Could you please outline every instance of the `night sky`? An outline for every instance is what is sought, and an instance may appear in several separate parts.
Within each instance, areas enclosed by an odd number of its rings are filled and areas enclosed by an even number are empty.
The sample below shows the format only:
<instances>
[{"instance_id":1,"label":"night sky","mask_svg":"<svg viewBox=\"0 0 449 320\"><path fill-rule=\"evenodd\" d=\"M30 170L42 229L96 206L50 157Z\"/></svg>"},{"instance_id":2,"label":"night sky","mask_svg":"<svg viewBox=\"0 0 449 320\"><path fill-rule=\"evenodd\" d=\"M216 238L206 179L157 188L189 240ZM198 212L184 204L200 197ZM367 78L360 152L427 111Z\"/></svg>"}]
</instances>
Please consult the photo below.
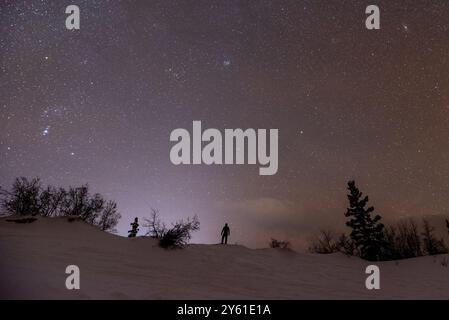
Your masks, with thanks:
<instances>
[{"instance_id":1,"label":"night sky","mask_svg":"<svg viewBox=\"0 0 449 320\"><path fill-rule=\"evenodd\" d=\"M373 1L205 1L118 1L73 0L69 1L28 1L2 0L0 6L0 186L10 186L16 176L39 177L46 183L61 186L89 184L92 190L117 201L122 217L118 232L125 235L132 218L148 215L151 207L157 208L166 222L198 213L202 229L193 237L195 242L217 243L221 228L226 221L231 227L230 242L254 246L266 246L271 237L286 239L298 245L311 234L322 228L342 226L347 205L346 182L353 178L379 213L387 219L448 213L449 180L449 3L445 1L375 1L381 11L381 30L365 29L365 8ZM275 176L259 176L258 165L175 166L170 161L170 132L177 128L192 129L192 120L201 120L204 128L248 128L279 129L279 170ZM71 4L79 5L81 12L81 29L68 31L65 27L65 7Z\"/></svg>"}]
</instances>

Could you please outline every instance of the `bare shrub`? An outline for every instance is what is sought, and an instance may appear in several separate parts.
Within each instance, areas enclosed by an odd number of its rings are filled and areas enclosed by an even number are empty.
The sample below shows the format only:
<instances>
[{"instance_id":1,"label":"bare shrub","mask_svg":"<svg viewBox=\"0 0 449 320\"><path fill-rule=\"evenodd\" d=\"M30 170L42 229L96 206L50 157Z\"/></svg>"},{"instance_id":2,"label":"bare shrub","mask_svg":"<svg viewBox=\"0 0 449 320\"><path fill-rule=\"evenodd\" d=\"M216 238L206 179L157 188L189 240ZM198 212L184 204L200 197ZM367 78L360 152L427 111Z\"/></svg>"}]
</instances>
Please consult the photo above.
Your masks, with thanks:
<instances>
[{"instance_id":1,"label":"bare shrub","mask_svg":"<svg viewBox=\"0 0 449 320\"><path fill-rule=\"evenodd\" d=\"M312 241L309 247L309 251L313 253L326 254L328 254L333 253L338 251L338 246L333 232L329 230L321 230L318 236L314 239Z\"/></svg>"},{"instance_id":2,"label":"bare shrub","mask_svg":"<svg viewBox=\"0 0 449 320\"><path fill-rule=\"evenodd\" d=\"M159 210L152 208L150 218L144 218L144 222L146 222L142 225L147 228L147 231L145 235L148 236L153 237L151 238L161 239L163 235L167 232L167 227L166 229L165 223L162 222L159 215Z\"/></svg>"},{"instance_id":3,"label":"bare shrub","mask_svg":"<svg viewBox=\"0 0 449 320\"><path fill-rule=\"evenodd\" d=\"M66 197L66 192L63 188L57 189L51 186L46 186L48 187L42 190L39 196L39 209L40 215L47 217L53 217L57 216L61 214L61 206L63 202Z\"/></svg>"},{"instance_id":4,"label":"bare shrub","mask_svg":"<svg viewBox=\"0 0 449 320\"><path fill-rule=\"evenodd\" d=\"M422 232L424 248L425 252L429 255L435 255L439 254L448 253L448 250L445 244L443 239L437 239L434 234L435 228L431 226L429 222L427 220L423 219L423 232Z\"/></svg>"},{"instance_id":5,"label":"bare shrub","mask_svg":"<svg viewBox=\"0 0 449 320\"><path fill-rule=\"evenodd\" d=\"M356 246L350 237L343 233L338 237L337 242L337 249L338 251L350 256L357 255L358 255L357 249Z\"/></svg>"},{"instance_id":6,"label":"bare shrub","mask_svg":"<svg viewBox=\"0 0 449 320\"><path fill-rule=\"evenodd\" d=\"M290 242L286 241L280 241L273 238L271 238L271 241L269 243L270 248L290 249L291 245Z\"/></svg>"},{"instance_id":7,"label":"bare shrub","mask_svg":"<svg viewBox=\"0 0 449 320\"><path fill-rule=\"evenodd\" d=\"M197 231L200 227L200 223L196 215L192 218L188 218L185 220L180 220L173 224L171 228L166 231L162 236L159 241L159 245L164 248L181 248L185 246L191 238L191 233Z\"/></svg>"},{"instance_id":8,"label":"bare shrub","mask_svg":"<svg viewBox=\"0 0 449 320\"><path fill-rule=\"evenodd\" d=\"M112 201L108 201L105 206L97 220L95 221L95 225L103 231L107 231L115 233L116 231L115 227L118 223L119 219L121 218L121 214L117 211L117 205L116 203Z\"/></svg>"},{"instance_id":9,"label":"bare shrub","mask_svg":"<svg viewBox=\"0 0 449 320\"><path fill-rule=\"evenodd\" d=\"M421 240L417 224L411 219L405 221L401 221L394 225L390 226L385 229L385 234L386 244L382 256L383 260L393 260L409 258L421 256L423 255Z\"/></svg>"},{"instance_id":10,"label":"bare shrub","mask_svg":"<svg viewBox=\"0 0 449 320\"><path fill-rule=\"evenodd\" d=\"M39 214L39 196L41 188L41 183L39 178L34 178L30 180L24 177L16 178L12 186L11 190L0 189L0 204L4 213L10 215L35 215Z\"/></svg>"},{"instance_id":11,"label":"bare shrub","mask_svg":"<svg viewBox=\"0 0 449 320\"><path fill-rule=\"evenodd\" d=\"M189 241L193 232L198 231L200 227L200 223L196 215L192 218L188 218L185 220L179 220L173 224L169 229L161 219L159 214L159 210L152 208L150 218L144 218L145 222L143 226L147 228L146 236L148 236L159 240L159 246L166 249L177 248L181 248L188 244Z\"/></svg>"},{"instance_id":12,"label":"bare shrub","mask_svg":"<svg viewBox=\"0 0 449 320\"><path fill-rule=\"evenodd\" d=\"M50 186L43 188L39 178L34 178L30 180L24 177L15 180L10 190L0 188L0 207L3 214L8 215L19 215L23 216L28 215L38 215L46 217L55 217L59 216L76 217L105 231L113 231L121 216L118 212L116 203L112 201L107 201L98 193L91 195L87 184L80 187L71 187L67 190Z\"/></svg>"}]
</instances>

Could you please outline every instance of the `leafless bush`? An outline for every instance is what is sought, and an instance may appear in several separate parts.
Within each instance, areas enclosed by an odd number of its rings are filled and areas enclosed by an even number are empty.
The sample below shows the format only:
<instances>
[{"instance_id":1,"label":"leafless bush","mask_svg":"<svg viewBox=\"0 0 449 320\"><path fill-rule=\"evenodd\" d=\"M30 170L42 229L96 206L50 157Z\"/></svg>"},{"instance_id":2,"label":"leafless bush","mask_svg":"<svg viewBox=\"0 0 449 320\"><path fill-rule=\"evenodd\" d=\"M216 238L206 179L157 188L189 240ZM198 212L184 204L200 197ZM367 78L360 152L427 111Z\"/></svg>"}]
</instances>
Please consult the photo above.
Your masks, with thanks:
<instances>
[{"instance_id":1,"label":"leafless bush","mask_svg":"<svg viewBox=\"0 0 449 320\"><path fill-rule=\"evenodd\" d=\"M117 211L117 206L115 202L106 200L98 193L91 195L87 184L80 187L71 187L67 190L50 186L43 188L39 178L34 178L30 180L24 177L15 180L10 190L0 188L0 207L3 214L9 215L34 216L38 215L46 217L54 217L58 216L77 217L86 222L96 226L105 231L113 231L118 222L120 215Z\"/></svg>"},{"instance_id":2,"label":"leafless bush","mask_svg":"<svg viewBox=\"0 0 449 320\"><path fill-rule=\"evenodd\" d=\"M159 241L159 245L164 248L181 248L185 246L191 238L191 233L200 229L200 223L196 215L192 218L188 218L185 220L180 220L173 224L171 228L166 231L162 236Z\"/></svg>"},{"instance_id":3,"label":"leafless bush","mask_svg":"<svg viewBox=\"0 0 449 320\"><path fill-rule=\"evenodd\" d=\"M312 241L310 246L309 247L309 251L313 253L326 254L328 254L333 253L338 251L338 246L333 232L329 230L321 230L318 236L313 240Z\"/></svg>"},{"instance_id":4,"label":"leafless bush","mask_svg":"<svg viewBox=\"0 0 449 320\"><path fill-rule=\"evenodd\" d=\"M273 238L272 238L269 244L270 248L271 248L290 249L291 243L287 241L280 241Z\"/></svg>"},{"instance_id":5,"label":"leafless bush","mask_svg":"<svg viewBox=\"0 0 449 320\"><path fill-rule=\"evenodd\" d=\"M429 222L427 220L423 219L423 229L424 231L422 232L424 248L425 252L429 255L434 255L439 254L448 253L448 249L445 244L443 239L437 239L434 234L434 232L435 228L431 226Z\"/></svg>"},{"instance_id":6,"label":"leafless bush","mask_svg":"<svg viewBox=\"0 0 449 320\"><path fill-rule=\"evenodd\" d=\"M0 188L0 202L3 213L10 215L36 215L40 213L39 196L41 188L41 183L39 178L34 178L30 180L24 177L16 178L13 184L11 190Z\"/></svg>"},{"instance_id":7,"label":"leafless bush","mask_svg":"<svg viewBox=\"0 0 449 320\"><path fill-rule=\"evenodd\" d=\"M66 197L67 193L63 188L57 189L51 186L46 186L48 187L42 190L39 196L39 207L40 215L47 217L53 217L57 216L61 214L61 207Z\"/></svg>"},{"instance_id":8,"label":"leafless bush","mask_svg":"<svg viewBox=\"0 0 449 320\"><path fill-rule=\"evenodd\" d=\"M117 205L116 203L112 201L108 201L106 204L99 217L95 224L100 230L105 231L116 232L115 226L117 225L118 221L121 217L121 215L117 210Z\"/></svg>"},{"instance_id":9,"label":"leafless bush","mask_svg":"<svg viewBox=\"0 0 449 320\"><path fill-rule=\"evenodd\" d=\"M147 231L146 236L149 236L153 238L160 239L161 239L166 232L167 232L167 227L166 229L165 223L162 222L159 215L159 210L152 208L150 218L144 218L144 222L146 222L142 225L147 228Z\"/></svg>"},{"instance_id":10,"label":"leafless bush","mask_svg":"<svg viewBox=\"0 0 449 320\"><path fill-rule=\"evenodd\" d=\"M170 228L166 227L165 223L160 218L158 210L152 208L150 218L144 218L145 223L142 225L148 229L146 235L159 240L159 245L164 248L181 248L185 246L191 238L191 234L200 229L200 223L196 215L192 218L188 218L185 220L180 220L172 224Z\"/></svg>"},{"instance_id":11,"label":"leafless bush","mask_svg":"<svg viewBox=\"0 0 449 320\"><path fill-rule=\"evenodd\" d=\"M341 252L347 255L351 256L355 255L359 255L356 247L354 243L350 238L350 237L343 233L338 237L336 246L337 251Z\"/></svg>"},{"instance_id":12,"label":"leafless bush","mask_svg":"<svg viewBox=\"0 0 449 320\"><path fill-rule=\"evenodd\" d=\"M387 227L384 232L385 234L386 245L383 251L382 256L383 260L393 260L409 258L421 256L423 255L420 235L417 224L411 219L406 221L401 221L394 225Z\"/></svg>"}]
</instances>

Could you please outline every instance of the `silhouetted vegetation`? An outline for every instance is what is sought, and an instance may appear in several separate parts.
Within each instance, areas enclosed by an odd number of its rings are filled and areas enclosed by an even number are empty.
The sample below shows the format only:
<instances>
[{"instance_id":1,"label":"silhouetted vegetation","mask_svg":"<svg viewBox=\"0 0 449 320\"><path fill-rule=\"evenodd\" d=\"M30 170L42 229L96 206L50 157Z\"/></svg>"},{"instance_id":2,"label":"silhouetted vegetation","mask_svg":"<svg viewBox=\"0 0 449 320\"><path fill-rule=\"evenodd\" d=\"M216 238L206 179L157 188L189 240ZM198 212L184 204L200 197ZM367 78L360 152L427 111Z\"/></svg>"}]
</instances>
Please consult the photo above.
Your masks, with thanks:
<instances>
[{"instance_id":1,"label":"silhouetted vegetation","mask_svg":"<svg viewBox=\"0 0 449 320\"><path fill-rule=\"evenodd\" d=\"M181 248L188 244L188 242L191 238L192 233L199 230L200 226L200 223L196 215L192 218L188 218L185 220L180 220L172 224L171 228L167 228L164 222L162 222L159 216L159 211L153 208L152 210L150 218L144 218L145 222L144 226L148 228L146 235L158 239L160 246L167 249L174 248Z\"/></svg>"},{"instance_id":2,"label":"silhouetted vegetation","mask_svg":"<svg viewBox=\"0 0 449 320\"><path fill-rule=\"evenodd\" d=\"M26 178L22 177L15 180L10 191L2 188L0 190L0 200L3 213L14 215L32 215L32 216L40 214L40 210L44 204L40 203L41 185L40 180L36 178L29 180Z\"/></svg>"},{"instance_id":3,"label":"silhouetted vegetation","mask_svg":"<svg viewBox=\"0 0 449 320\"><path fill-rule=\"evenodd\" d=\"M173 224L171 228L162 236L159 243L161 247L165 248L169 248L184 247L188 242L191 238L192 232L199 230L200 223L196 215L192 218L188 218L185 220L180 220Z\"/></svg>"},{"instance_id":4,"label":"silhouetted vegetation","mask_svg":"<svg viewBox=\"0 0 449 320\"><path fill-rule=\"evenodd\" d=\"M289 241L283 241L277 240L272 238L270 242L269 243L270 248L290 249L291 245Z\"/></svg>"},{"instance_id":5,"label":"silhouetted vegetation","mask_svg":"<svg viewBox=\"0 0 449 320\"><path fill-rule=\"evenodd\" d=\"M359 255L359 253L355 244L350 237L343 233L338 237L337 242L337 250L340 252L350 256L355 255Z\"/></svg>"},{"instance_id":6,"label":"silhouetted vegetation","mask_svg":"<svg viewBox=\"0 0 449 320\"><path fill-rule=\"evenodd\" d=\"M386 244L383 251L382 258L384 260L393 260L409 258L421 256L423 255L422 244L417 224L411 219L399 222L395 225L390 226L385 229L385 234Z\"/></svg>"},{"instance_id":7,"label":"silhouetted vegetation","mask_svg":"<svg viewBox=\"0 0 449 320\"><path fill-rule=\"evenodd\" d=\"M329 230L321 230L318 235L312 240L308 250L313 253L328 254L337 252L341 252L347 255L358 255L356 247L353 241L345 234L336 235L336 234Z\"/></svg>"},{"instance_id":8,"label":"silhouetted vegetation","mask_svg":"<svg viewBox=\"0 0 449 320\"><path fill-rule=\"evenodd\" d=\"M104 231L116 232L115 226L117 225L118 221L121 217L120 213L118 213L117 209L117 205L114 201L108 200L110 201L107 201L101 214L97 219L96 223L97 227Z\"/></svg>"},{"instance_id":9,"label":"silhouetted vegetation","mask_svg":"<svg viewBox=\"0 0 449 320\"><path fill-rule=\"evenodd\" d=\"M423 247L425 251L428 255L434 255L439 254L448 253L448 250L445 244L443 239L437 239L434 234L434 227L431 226L428 221L424 219L423 222L423 230L422 234L423 238Z\"/></svg>"},{"instance_id":10,"label":"silhouetted vegetation","mask_svg":"<svg viewBox=\"0 0 449 320\"><path fill-rule=\"evenodd\" d=\"M100 228L101 230L114 232L117 224L121 216L117 209L116 203L112 201L106 201L103 196L97 193L91 195L87 184L80 187L71 187L67 190L63 188L56 188L52 186L43 187L39 178L34 178L30 180L24 177L20 177L15 180L10 191L0 187L0 207L3 214L18 216L33 216L56 217L61 216L76 217L84 221Z\"/></svg>"},{"instance_id":11,"label":"silhouetted vegetation","mask_svg":"<svg viewBox=\"0 0 449 320\"><path fill-rule=\"evenodd\" d=\"M371 207L365 208L368 202L368 197L362 197L362 193L357 188L354 181L349 181L348 186L349 193L348 197L350 204L345 216L352 219L346 223L352 230L350 236L343 234L337 237L330 231L321 231L317 237L313 239L309 248L310 252L326 254L337 252L342 252L348 255L355 255L367 260L396 260L417 257L425 255L432 255L448 253L448 249L443 239L435 236L435 230L428 221L424 219L421 233L416 222L411 219L402 221L387 227L380 223L381 218L378 214L373 218L371 215L375 208ZM449 230L449 221L446 219L446 225Z\"/></svg>"},{"instance_id":12,"label":"silhouetted vegetation","mask_svg":"<svg viewBox=\"0 0 449 320\"><path fill-rule=\"evenodd\" d=\"M359 250L361 258L372 261L379 260L381 257L382 251L386 244L384 235L384 225L380 223L381 217L379 214L372 217L374 207L365 208L369 200L367 196L363 197L363 195L356 186L354 181L348 181L348 188L349 191L348 198L350 206L345 214L345 216L351 219L345 224L352 229L350 236L356 247Z\"/></svg>"},{"instance_id":13,"label":"silhouetted vegetation","mask_svg":"<svg viewBox=\"0 0 449 320\"><path fill-rule=\"evenodd\" d=\"M309 248L309 251L314 253L327 254L331 253L338 252L338 248L336 240L334 234L329 230L321 230L317 237L313 240Z\"/></svg>"},{"instance_id":14,"label":"silhouetted vegetation","mask_svg":"<svg viewBox=\"0 0 449 320\"><path fill-rule=\"evenodd\" d=\"M139 230L138 226L139 226L138 220L137 216L134 220L134 222L130 223L131 227L131 230L128 231L128 237L131 238L136 237L137 234Z\"/></svg>"},{"instance_id":15,"label":"silhouetted vegetation","mask_svg":"<svg viewBox=\"0 0 449 320\"><path fill-rule=\"evenodd\" d=\"M152 208L151 210L151 214L150 218L144 218L145 223L146 224L142 225L148 229L145 235L148 236L153 237L151 238L161 239L164 234L166 233L167 229L165 225L161 220L159 216L159 211L156 209Z\"/></svg>"}]
</instances>

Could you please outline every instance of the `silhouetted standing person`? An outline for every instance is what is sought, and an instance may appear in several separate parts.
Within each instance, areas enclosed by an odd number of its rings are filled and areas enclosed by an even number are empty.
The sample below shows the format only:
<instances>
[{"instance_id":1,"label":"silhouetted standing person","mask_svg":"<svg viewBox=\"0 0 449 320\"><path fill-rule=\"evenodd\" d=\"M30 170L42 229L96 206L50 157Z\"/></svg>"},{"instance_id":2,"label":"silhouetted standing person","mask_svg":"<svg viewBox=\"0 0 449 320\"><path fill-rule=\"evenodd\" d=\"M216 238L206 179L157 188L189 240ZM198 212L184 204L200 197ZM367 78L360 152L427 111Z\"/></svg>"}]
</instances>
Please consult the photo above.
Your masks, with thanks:
<instances>
[{"instance_id":1,"label":"silhouetted standing person","mask_svg":"<svg viewBox=\"0 0 449 320\"><path fill-rule=\"evenodd\" d=\"M227 244L227 239L230 234L230 229L227 223L225 223L225 225L222 230L221 233L222 237L221 244Z\"/></svg>"}]
</instances>

